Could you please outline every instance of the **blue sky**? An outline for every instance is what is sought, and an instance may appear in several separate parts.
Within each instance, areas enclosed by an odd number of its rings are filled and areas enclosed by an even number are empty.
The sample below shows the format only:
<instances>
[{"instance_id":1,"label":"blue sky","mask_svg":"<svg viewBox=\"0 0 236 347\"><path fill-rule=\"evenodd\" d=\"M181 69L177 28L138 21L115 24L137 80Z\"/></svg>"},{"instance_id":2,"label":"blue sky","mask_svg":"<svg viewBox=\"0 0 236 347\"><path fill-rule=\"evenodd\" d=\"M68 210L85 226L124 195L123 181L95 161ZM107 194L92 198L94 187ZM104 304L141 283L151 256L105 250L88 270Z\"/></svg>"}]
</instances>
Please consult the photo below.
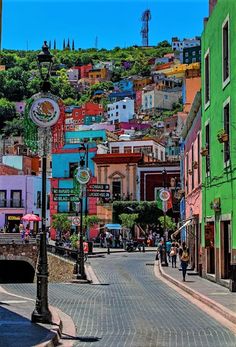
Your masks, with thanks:
<instances>
[{"instance_id":1,"label":"blue sky","mask_svg":"<svg viewBox=\"0 0 236 347\"><path fill-rule=\"evenodd\" d=\"M62 48L63 39L75 39L75 49L95 47L95 38L97 37L98 49L105 48L109 49L116 46L127 47L135 44L140 45L142 41L140 33L141 27L141 16L143 11L148 8L151 10L152 17L150 24L149 44L154 45L165 39L170 41L172 36L185 37L192 37L196 35L201 35L203 28L203 18L208 15L208 0L3 0L3 28L2 47L10 49L40 49L44 40L53 41L55 37L57 44L57 48Z\"/></svg>"}]
</instances>

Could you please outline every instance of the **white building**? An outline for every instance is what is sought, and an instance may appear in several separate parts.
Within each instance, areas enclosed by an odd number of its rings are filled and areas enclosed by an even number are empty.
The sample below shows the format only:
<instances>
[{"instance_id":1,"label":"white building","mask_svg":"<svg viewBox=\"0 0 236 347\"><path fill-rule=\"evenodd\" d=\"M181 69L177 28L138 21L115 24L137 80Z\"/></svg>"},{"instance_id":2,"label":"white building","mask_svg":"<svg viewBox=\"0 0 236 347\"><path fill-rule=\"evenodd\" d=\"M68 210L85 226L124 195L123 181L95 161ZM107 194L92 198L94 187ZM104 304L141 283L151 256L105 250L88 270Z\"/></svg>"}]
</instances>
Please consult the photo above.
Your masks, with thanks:
<instances>
[{"instance_id":1,"label":"white building","mask_svg":"<svg viewBox=\"0 0 236 347\"><path fill-rule=\"evenodd\" d=\"M155 89L151 90L143 90L142 93L142 111L152 111L157 109L160 110L160 109L167 110L172 110L173 106L173 104L179 102L179 100L182 96L182 92L181 88L177 88L162 90Z\"/></svg>"},{"instance_id":2,"label":"white building","mask_svg":"<svg viewBox=\"0 0 236 347\"><path fill-rule=\"evenodd\" d=\"M108 112L107 110L108 121L112 124L116 124L122 122L130 122L128 121L134 118L134 100L133 100L129 98L125 98L125 99L115 102L111 104L108 104Z\"/></svg>"},{"instance_id":3,"label":"white building","mask_svg":"<svg viewBox=\"0 0 236 347\"><path fill-rule=\"evenodd\" d=\"M79 78L79 70L74 68L69 68L71 69L67 70L67 75L70 82L78 82Z\"/></svg>"},{"instance_id":4,"label":"white building","mask_svg":"<svg viewBox=\"0 0 236 347\"><path fill-rule=\"evenodd\" d=\"M151 157L151 159L156 160L165 161L165 146L157 141L153 139L143 139L141 140L135 140L121 141L123 140L109 142L109 145L110 153L142 153Z\"/></svg>"},{"instance_id":5,"label":"white building","mask_svg":"<svg viewBox=\"0 0 236 347\"><path fill-rule=\"evenodd\" d=\"M177 51L182 52L184 48L188 48L198 46L201 44L200 37L191 38L189 39L185 38L182 40L176 37L173 37L172 40L172 49L173 51Z\"/></svg>"}]
</instances>

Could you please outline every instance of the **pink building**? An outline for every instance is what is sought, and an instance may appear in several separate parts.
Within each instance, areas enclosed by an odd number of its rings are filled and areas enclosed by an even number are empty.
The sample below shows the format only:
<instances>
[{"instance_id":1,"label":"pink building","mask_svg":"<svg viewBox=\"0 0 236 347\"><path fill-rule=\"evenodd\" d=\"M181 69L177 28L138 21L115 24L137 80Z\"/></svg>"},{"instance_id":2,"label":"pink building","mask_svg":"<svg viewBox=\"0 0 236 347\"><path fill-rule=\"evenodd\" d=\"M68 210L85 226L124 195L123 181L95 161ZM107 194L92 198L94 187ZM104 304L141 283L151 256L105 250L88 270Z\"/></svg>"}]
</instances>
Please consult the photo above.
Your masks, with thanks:
<instances>
[{"instance_id":1,"label":"pink building","mask_svg":"<svg viewBox=\"0 0 236 347\"><path fill-rule=\"evenodd\" d=\"M191 261L191 266L199 272L199 264L201 264L200 254L201 244L201 227L199 221L201 221L202 200L201 185L201 158L200 154L201 146L201 93L197 91L182 133L182 136L185 142L184 155L184 176L185 198L186 236L187 243L190 249Z\"/></svg>"}]
</instances>

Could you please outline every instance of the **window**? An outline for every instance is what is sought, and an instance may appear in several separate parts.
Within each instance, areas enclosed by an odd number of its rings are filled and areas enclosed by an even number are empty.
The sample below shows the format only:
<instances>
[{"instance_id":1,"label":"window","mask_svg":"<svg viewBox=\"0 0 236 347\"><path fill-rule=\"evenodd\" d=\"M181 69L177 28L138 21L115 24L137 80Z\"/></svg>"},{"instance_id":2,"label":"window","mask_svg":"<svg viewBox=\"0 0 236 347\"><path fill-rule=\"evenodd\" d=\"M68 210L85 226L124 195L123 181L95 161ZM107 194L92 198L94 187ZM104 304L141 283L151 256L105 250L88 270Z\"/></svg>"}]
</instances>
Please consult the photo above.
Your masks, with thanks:
<instances>
[{"instance_id":1,"label":"window","mask_svg":"<svg viewBox=\"0 0 236 347\"><path fill-rule=\"evenodd\" d=\"M119 147L112 147L111 149L111 153L119 153Z\"/></svg>"},{"instance_id":2,"label":"window","mask_svg":"<svg viewBox=\"0 0 236 347\"><path fill-rule=\"evenodd\" d=\"M208 50L205 56L205 74L205 106L206 108L209 104L210 102L210 69L209 54L209 50Z\"/></svg>"},{"instance_id":3,"label":"window","mask_svg":"<svg viewBox=\"0 0 236 347\"><path fill-rule=\"evenodd\" d=\"M192 53L192 56L195 56L196 54L196 52L194 50Z\"/></svg>"},{"instance_id":4,"label":"window","mask_svg":"<svg viewBox=\"0 0 236 347\"><path fill-rule=\"evenodd\" d=\"M186 61L184 62L188 63L189 62L188 58L184 60Z\"/></svg>"},{"instance_id":5,"label":"window","mask_svg":"<svg viewBox=\"0 0 236 347\"><path fill-rule=\"evenodd\" d=\"M228 100L227 102L224 106L224 115L223 113L224 119L224 130L225 132L228 136L228 141L224 142L224 162L227 163L230 159L230 131L229 127L230 117L230 104Z\"/></svg>"},{"instance_id":6,"label":"window","mask_svg":"<svg viewBox=\"0 0 236 347\"><path fill-rule=\"evenodd\" d=\"M120 200L121 198L121 179L119 178L113 178L112 187L112 191L113 199L116 200Z\"/></svg>"},{"instance_id":7,"label":"window","mask_svg":"<svg viewBox=\"0 0 236 347\"><path fill-rule=\"evenodd\" d=\"M118 109L118 105L116 105L116 109Z\"/></svg>"},{"instance_id":8,"label":"window","mask_svg":"<svg viewBox=\"0 0 236 347\"><path fill-rule=\"evenodd\" d=\"M0 208L5 207L6 207L7 203L6 205L6 199L7 191L5 190L0 190Z\"/></svg>"},{"instance_id":9,"label":"window","mask_svg":"<svg viewBox=\"0 0 236 347\"><path fill-rule=\"evenodd\" d=\"M186 180L186 189L187 195L189 191L188 180L188 175L189 167L189 163L188 152L186 155L186 176L185 174Z\"/></svg>"},{"instance_id":10,"label":"window","mask_svg":"<svg viewBox=\"0 0 236 347\"><path fill-rule=\"evenodd\" d=\"M126 109L126 105L123 105L123 109Z\"/></svg>"},{"instance_id":11,"label":"window","mask_svg":"<svg viewBox=\"0 0 236 347\"><path fill-rule=\"evenodd\" d=\"M41 191L37 191L37 195L36 208L41 208Z\"/></svg>"},{"instance_id":12,"label":"window","mask_svg":"<svg viewBox=\"0 0 236 347\"><path fill-rule=\"evenodd\" d=\"M196 62L196 58L192 58L192 63L195 63Z\"/></svg>"},{"instance_id":13,"label":"window","mask_svg":"<svg viewBox=\"0 0 236 347\"><path fill-rule=\"evenodd\" d=\"M125 146L124 149L124 153L132 153L132 147L128 146Z\"/></svg>"},{"instance_id":14,"label":"window","mask_svg":"<svg viewBox=\"0 0 236 347\"><path fill-rule=\"evenodd\" d=\"M209 174L210 170L210 126L208 123L205 128L205 137L206 147L208 150L208 155L206 157L206 173Z\"/></svg>"},{"instance_id":15,"label":"window","mask_svg":"<svg viewBox=\"0 0 236 347\"><path fill-rule=\"evenodd\" d=\"M12 190L11 193L11 207L16 207L14 208L21 207L22 207L22 191L20 190Z\"/></svg>"},{"instance_id":16,"label":"window","mask_svg":"<svg viewBox=\"0 0 236 347\"><path fill-rule=\"evenodd\" d=\"M224 86L228 83L229 79L229 17L228 15L222 26L222 47L223 51L222 53L223 63L222 61L223 67L223 86Z\"/></svg>"},{"instance_id":17,"label":"window","mask_svg":"<svg viewBox=\"0 0 236 347\"><path fill-rule=\"evenodd\" d=\"M185 52L185 57L188 57L189 56L188 52Z\"/></svg>"},{"instance_id":18,"label":"window","mask_svg":"<svg viewBox=\"0 0 236 347\"><path fill-rule=\"evenodd\" d=\"M77 162L75 163L69 163L69 177L72 178L74 177L74 173L75 171L78 167L78 163Z\"/></svg>"},{"instance_id":19,"label":"window","mask_svg":"<svg viewBox=\"0 0 236 347\"><path fill-rule=\"evenodd\" d=\"M116 112L116 117L120 116L119 115L119 112Z\"/></svg>"},{"instance_id":20,"label":"window","mask_svg":"<svg viewBox=\"0 0 236 347\"><path fill-rule=\"evenodd\" d=\"M198 184L200 184L200 133L198 133L197 138L197 161L198 165L197 170L198 180Z\"/></svg>"},{"instance_id":21,"label":"window","mask_svg":"<svg viewBox=\"0 0 236 347\"><path fill-rule=\"evenodd\" d=\"M194 147L192 143L191 153L192 155L191 162L192 160L192 169L191 167L192 175L192 191L194 188L194 170L193 166L194 160Z\"/></svg>"}]
</instances>

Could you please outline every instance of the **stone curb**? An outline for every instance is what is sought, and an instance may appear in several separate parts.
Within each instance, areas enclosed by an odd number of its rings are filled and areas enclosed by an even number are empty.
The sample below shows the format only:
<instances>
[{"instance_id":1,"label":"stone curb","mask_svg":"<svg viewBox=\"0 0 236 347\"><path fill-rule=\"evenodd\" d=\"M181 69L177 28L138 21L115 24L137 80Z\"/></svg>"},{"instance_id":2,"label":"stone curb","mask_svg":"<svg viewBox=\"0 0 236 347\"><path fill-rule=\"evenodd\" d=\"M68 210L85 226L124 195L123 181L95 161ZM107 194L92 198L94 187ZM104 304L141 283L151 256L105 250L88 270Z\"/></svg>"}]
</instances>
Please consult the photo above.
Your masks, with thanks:
<instances>
[{"instance_id":1,"label":"stone curb","mask_svg":"<svg viewBox=\"0 0 236 347\"><path fill-rule=\"evenodd\" d=\"M88 283L95 284L100 284L100 283L92 267L91 266L91 265L86 264L85 267L87 279L90 282Z\"/></svg>"},{"instance_id":2,"label":"stone curb","mask_svg":"<svg viewBox=\"0 0 236 347\"><path fill-rule=\"evenodd\" d=\"M58 345L62 332L62 322L60 317L56 308L50 306L49 308L52 315L52 321L51 326L52 326L48 334L45 339L45 341L41 343L34 346L35 347L54 347Z\"/></svg>"},{"instance_id":3,"label":"stone curb","mask_svg":"<svg viewBox=\"0 0 236 347\"><path fill-rule=\"evenodd\" d=\"M200 301L214 310L232 323L236 325L236 314L235 314L231 311L222 305L211 299L191 288L190 288L184 284L170 276L170 275L166 274L161 265L159 261L155 261L154 267L154 271L155 273L155 268L158 267L160 274L166 279L192 296L196 299Z\"/></svg>"}]
</instances>

